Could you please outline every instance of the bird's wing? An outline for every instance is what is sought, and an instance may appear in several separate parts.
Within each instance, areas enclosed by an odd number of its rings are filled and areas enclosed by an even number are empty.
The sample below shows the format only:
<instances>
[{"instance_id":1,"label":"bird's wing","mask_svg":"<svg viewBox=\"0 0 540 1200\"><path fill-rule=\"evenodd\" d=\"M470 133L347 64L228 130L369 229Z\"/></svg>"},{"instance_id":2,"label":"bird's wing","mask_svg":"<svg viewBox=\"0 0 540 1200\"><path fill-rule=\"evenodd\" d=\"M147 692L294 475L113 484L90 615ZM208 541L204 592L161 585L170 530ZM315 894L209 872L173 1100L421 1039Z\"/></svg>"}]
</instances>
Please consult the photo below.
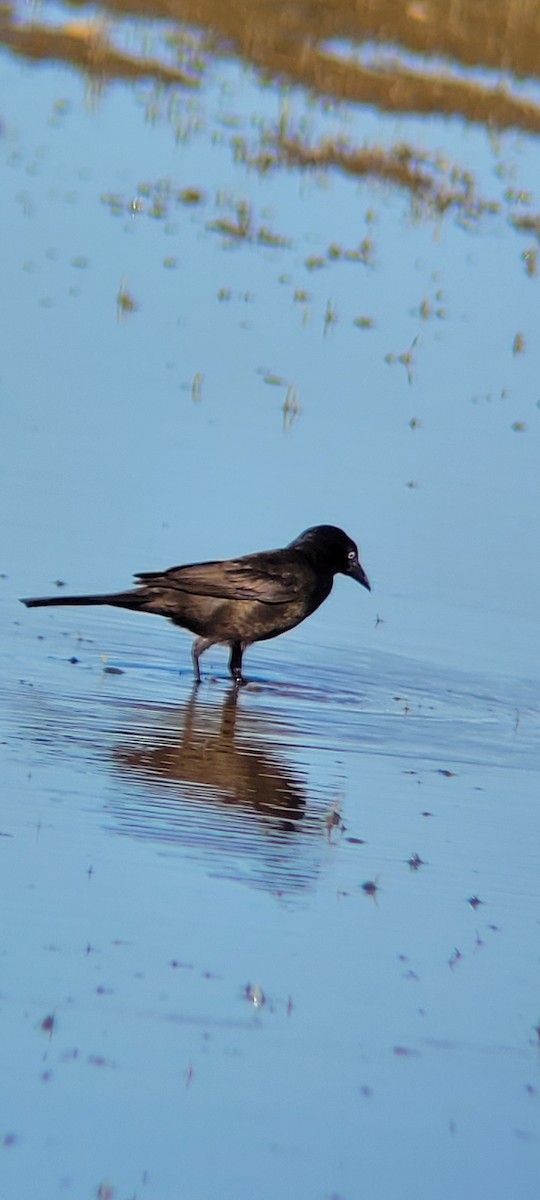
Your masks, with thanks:
<instances>
[{"instance_id":1,"label":"bird's wing","mask_svg":"<svg viewBox=\"0 0 540 1200\"><path fill-rule=\"evenodd\" d=\"M141 573L135 577L140 584L150 587L161 587L196 595L235 600L254 600L270 604L280 604L296 599L305 586L305 581L299 577L298 567L292 562L272 562L273 556L262 554L239 559L186 565L174 568L161 573Z\"/></svg>"}]
</instances>

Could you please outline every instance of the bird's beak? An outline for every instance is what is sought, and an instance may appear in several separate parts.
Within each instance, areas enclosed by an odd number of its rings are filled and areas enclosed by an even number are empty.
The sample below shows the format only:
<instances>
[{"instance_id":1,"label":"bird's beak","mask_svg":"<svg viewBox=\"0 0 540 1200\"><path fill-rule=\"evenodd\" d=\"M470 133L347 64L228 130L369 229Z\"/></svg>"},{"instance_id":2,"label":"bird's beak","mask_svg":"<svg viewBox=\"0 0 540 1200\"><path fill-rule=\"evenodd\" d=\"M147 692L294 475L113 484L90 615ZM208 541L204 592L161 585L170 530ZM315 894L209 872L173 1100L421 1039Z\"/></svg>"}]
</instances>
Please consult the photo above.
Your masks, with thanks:
<instances>
[{"instance_id":1,"label":"bird's beak","mask_svg":"<svg viewBox=\"0 0 540 1200\"><path fill-rule=\"evenodd\" d=\"M350 566L347 572L350 576L358 582L368 590L371 591L371 587L370 582L359 560L357 558Z\"/></svg>"}]
</instances>

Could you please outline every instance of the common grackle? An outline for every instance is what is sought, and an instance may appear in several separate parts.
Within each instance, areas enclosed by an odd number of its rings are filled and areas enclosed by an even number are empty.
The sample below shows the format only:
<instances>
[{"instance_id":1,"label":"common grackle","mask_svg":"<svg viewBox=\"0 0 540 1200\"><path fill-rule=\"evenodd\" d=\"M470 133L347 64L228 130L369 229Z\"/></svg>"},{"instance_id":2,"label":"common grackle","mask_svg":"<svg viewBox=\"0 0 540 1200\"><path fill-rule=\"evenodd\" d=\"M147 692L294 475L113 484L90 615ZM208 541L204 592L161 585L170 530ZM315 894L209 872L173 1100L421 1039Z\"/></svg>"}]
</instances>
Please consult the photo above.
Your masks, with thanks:
<instances>
[{"instance_id":1,"label":"common grackle","mask_svg":"<svg viewBox=\"0 0 540 1200\"><path fill-rule=\"evenodd\" d=\"M348 575L370 590L369 580L359 560L357 545L340 529L329 524L309 528L285 548L245 556L237 559L184 565L161 572L142 573L135 576L137 584L134 590L108 594L22 599L27 607L66 605L107 605L161 615L198 636L192 651L195 680L200 683L199 657L214 643L223 643L230 647L229 670L237 684L243 683L242 658L244 650L254 642L274 637L296 626L317 609L331 592L335 573Z\"/></svg>"}]
</instances>

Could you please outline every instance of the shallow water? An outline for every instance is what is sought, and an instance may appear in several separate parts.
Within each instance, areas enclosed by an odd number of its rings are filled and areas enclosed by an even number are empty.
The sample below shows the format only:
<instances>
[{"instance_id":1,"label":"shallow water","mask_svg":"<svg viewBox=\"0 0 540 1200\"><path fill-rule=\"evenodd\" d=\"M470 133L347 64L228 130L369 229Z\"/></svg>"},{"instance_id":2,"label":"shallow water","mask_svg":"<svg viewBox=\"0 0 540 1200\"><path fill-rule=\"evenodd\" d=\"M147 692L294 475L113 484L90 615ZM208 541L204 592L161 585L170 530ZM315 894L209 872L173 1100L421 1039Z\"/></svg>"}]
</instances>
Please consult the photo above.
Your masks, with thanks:
<instances>
[{"instance_id":1,"label":"shallow water","mask_svg":"<svg viewBox=\"0 0 540 1200\"><path fill-rule=\"evenodd\" d=\"M6 793L0 843L5 910L15 905L3 932L4 1071L13 1073L5 1129L17 1139L5 1160L6 1182L24 1196L39 1162L50 1193L93 1194L86 1181L120 1180L119 1195L177 1195L179 1173L196 1195L214 1196L216 1172L226 1171L227 1194L248 1195L253 1171L269 1174L261 1194L357 1195L358 1180L379 1195L399 1189L403 1175L416 1174L419 1194L428 1196L435 1171L440 1195L483 1185L487 1157L501 1197L515 1175L535 1181L537 1126L537 822L539 721L535 687L517 679L488 679L380 653L333 651L291 635L276 652L252 650L252 682L236 696L227 682L218 650L200 689L162 660L175 638L185 652L188 640L151 621L144 657L132 658L138 622L89 616L88 634L106 636L115 647L104 667L91 642L78 644L79 663L71 664L56 613L36 656L25 626L20 636L25 674L7 690ZM416 1163L420 1121L427 1157Z\"/></svg>"},{"instance_id":2,"label":"shallow water","mask_svg":"<svg viewBox=\"0 0 540 1200\"><path fill-rule=\"evenodd\" d=\"M318 99L301 88L308 47L294 89L255 70L212 45L196 96L118 77L107 85L54 62L30 66L1 51L5 204L2 486L4 514L0 618L2 974L1 1194L20 1200L70 1195L108 1200L245 1197L323 1200L454 1197L537 1198L540 1086L538 589L539 423L537 318L536 233L516 228L515 217L538 212L538 144L532 133L494 132L445 110L422 116ZM20 595L125 588L132 572L281 545L318 521L335 521L360 540L373 594L339 578L326 605L297 631L246 654L247 687L233 693L219 646L203 656L203 685L193 689L189 636L148 618L106 609L23 610ZM403 187L327 165L308 171L292 160L262 171L249 161L267 127L279 121L310 136L378 147L412 146L446 188L456 172L474 172L475 194L497 207L436 210ZM125 51L163 48L163 30L135 23L114 36ZM512 76L512 95L530 99L527 130L534 127L537 82ZM476 66L474 83L492 88L493 76ZM200 32L183 27L194 56ZM66 20L57 6L40 19Z\"/></svg>"}]
</instances>

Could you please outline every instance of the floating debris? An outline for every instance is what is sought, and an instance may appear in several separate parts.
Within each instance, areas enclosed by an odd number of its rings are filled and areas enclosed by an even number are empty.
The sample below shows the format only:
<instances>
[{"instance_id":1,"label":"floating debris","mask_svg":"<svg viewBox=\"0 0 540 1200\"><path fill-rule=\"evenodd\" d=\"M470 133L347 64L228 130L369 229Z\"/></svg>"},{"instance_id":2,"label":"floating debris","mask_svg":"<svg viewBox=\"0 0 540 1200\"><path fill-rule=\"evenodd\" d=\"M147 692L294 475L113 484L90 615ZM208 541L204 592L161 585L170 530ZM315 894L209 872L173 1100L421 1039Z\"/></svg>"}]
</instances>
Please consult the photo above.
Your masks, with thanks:
<instances>
[{"instance_id":1,"label":"floating debris","mask_svg":"<svg viewBox=\"0 0 540 1200\"><path fill-rule=\"evenodd\" d=\"M188 187L179 190L177 194L178 198L182 204L193 206L204 203L206 198L204 192L200 189L193 187Z\"/></svg>"},{"instance_id":2,"label":"floating debris","mask_svg":"<svg viewBox=\"0 0 540 1200\"><path fill-rule=\"evenodd\" d=\"M309 257L305 260L305 264L306 269L311 271L324 268L328 265L327 260L319 255L314 255Z\"/></svg>"},{"instance_id":3,"label":"floating debris","mask_svg":"<svg viewBox=\"0 0 540 1200\"><path fill-rule=\"evenodd\" d=\"M329 302L328 300L325 312L324 323L324 335L325 337L330 327L337 322L337 311L330 300Z\"/></svg>"},{"instance_id":4,"label":"floating debris","mask_svg":"<svg viewBox=\"0 0 540 1200\"><path fill-rule=\"evenodd\" d=\"M290 385L282 408L285 431L291 429L300 414L302 410L298 399L296 389L294 385Z\"/></svg>"},{"instance_id":5,"label":"floating debris","mask_svg":"<svg viewBox=\"0 0 540 1200\"><path fill-rule=\"evenodd\" d=\"M274 386L285 386L287 381L283 377L276 375L271 372L267 372L263 378L263 382L269 385Z\"/></svg>"},{"instance_id":6,"label":"floating debris","mask_svg":"<svg viewBox=\"0 0 540 1200\"><path fill-rule=\"evenodd\" d=\"M522 253L521 257L525 267L525 272L529 278L535 278L538 272L538 253L537 249L533 247L528 249Z\"/></svg>"},{"instance_id":7,"label":"floating debris","mask_svg":"<svg viewBox=\"0 0 540 1200\"><path fill-rule=\"evenodd\" d=\"M131 314L138 310L139 306L135 298L128 290L125 284L121 283L117 298L117 311L119 319L126 315Z\"/></svg>"},{"instance_id":8,"label":"floating debris","mask_svg":"<svg viewBox=\"0 0 540 1200\"><path fill-rule=\"evenodd\" d=\"M255 985L247 984L244 990L244 997L257 1009L263 1007L266 1003L266 997L262 989L258 984Z\"/></svg>"},{"instance_id":9,"label":"floating debris","mask_svg":"<svg viewBox=\"0 0 540 1200\"><path fill-rule=\"evenodd\" d=\"M389 365L393 365L396 363L402 364L406 368L409 385L413 383L413 367L414 363L413 352L418 342L418 337L415 337L407 350L398 355L390 351L385 357L385 362Z\"/></svg>"},{"instance_id":10,"label":"floating debris","mask_svg":"<svg viewBox=\"0 0 540 1200\"><path fill-rule=\"evenodd\" d=\"M200 403L202 398L202 387L204 376L202 373L198 372L195 376L193 380L191 391L192 400L194 404Z\"/></svg>"}]
</instances>

